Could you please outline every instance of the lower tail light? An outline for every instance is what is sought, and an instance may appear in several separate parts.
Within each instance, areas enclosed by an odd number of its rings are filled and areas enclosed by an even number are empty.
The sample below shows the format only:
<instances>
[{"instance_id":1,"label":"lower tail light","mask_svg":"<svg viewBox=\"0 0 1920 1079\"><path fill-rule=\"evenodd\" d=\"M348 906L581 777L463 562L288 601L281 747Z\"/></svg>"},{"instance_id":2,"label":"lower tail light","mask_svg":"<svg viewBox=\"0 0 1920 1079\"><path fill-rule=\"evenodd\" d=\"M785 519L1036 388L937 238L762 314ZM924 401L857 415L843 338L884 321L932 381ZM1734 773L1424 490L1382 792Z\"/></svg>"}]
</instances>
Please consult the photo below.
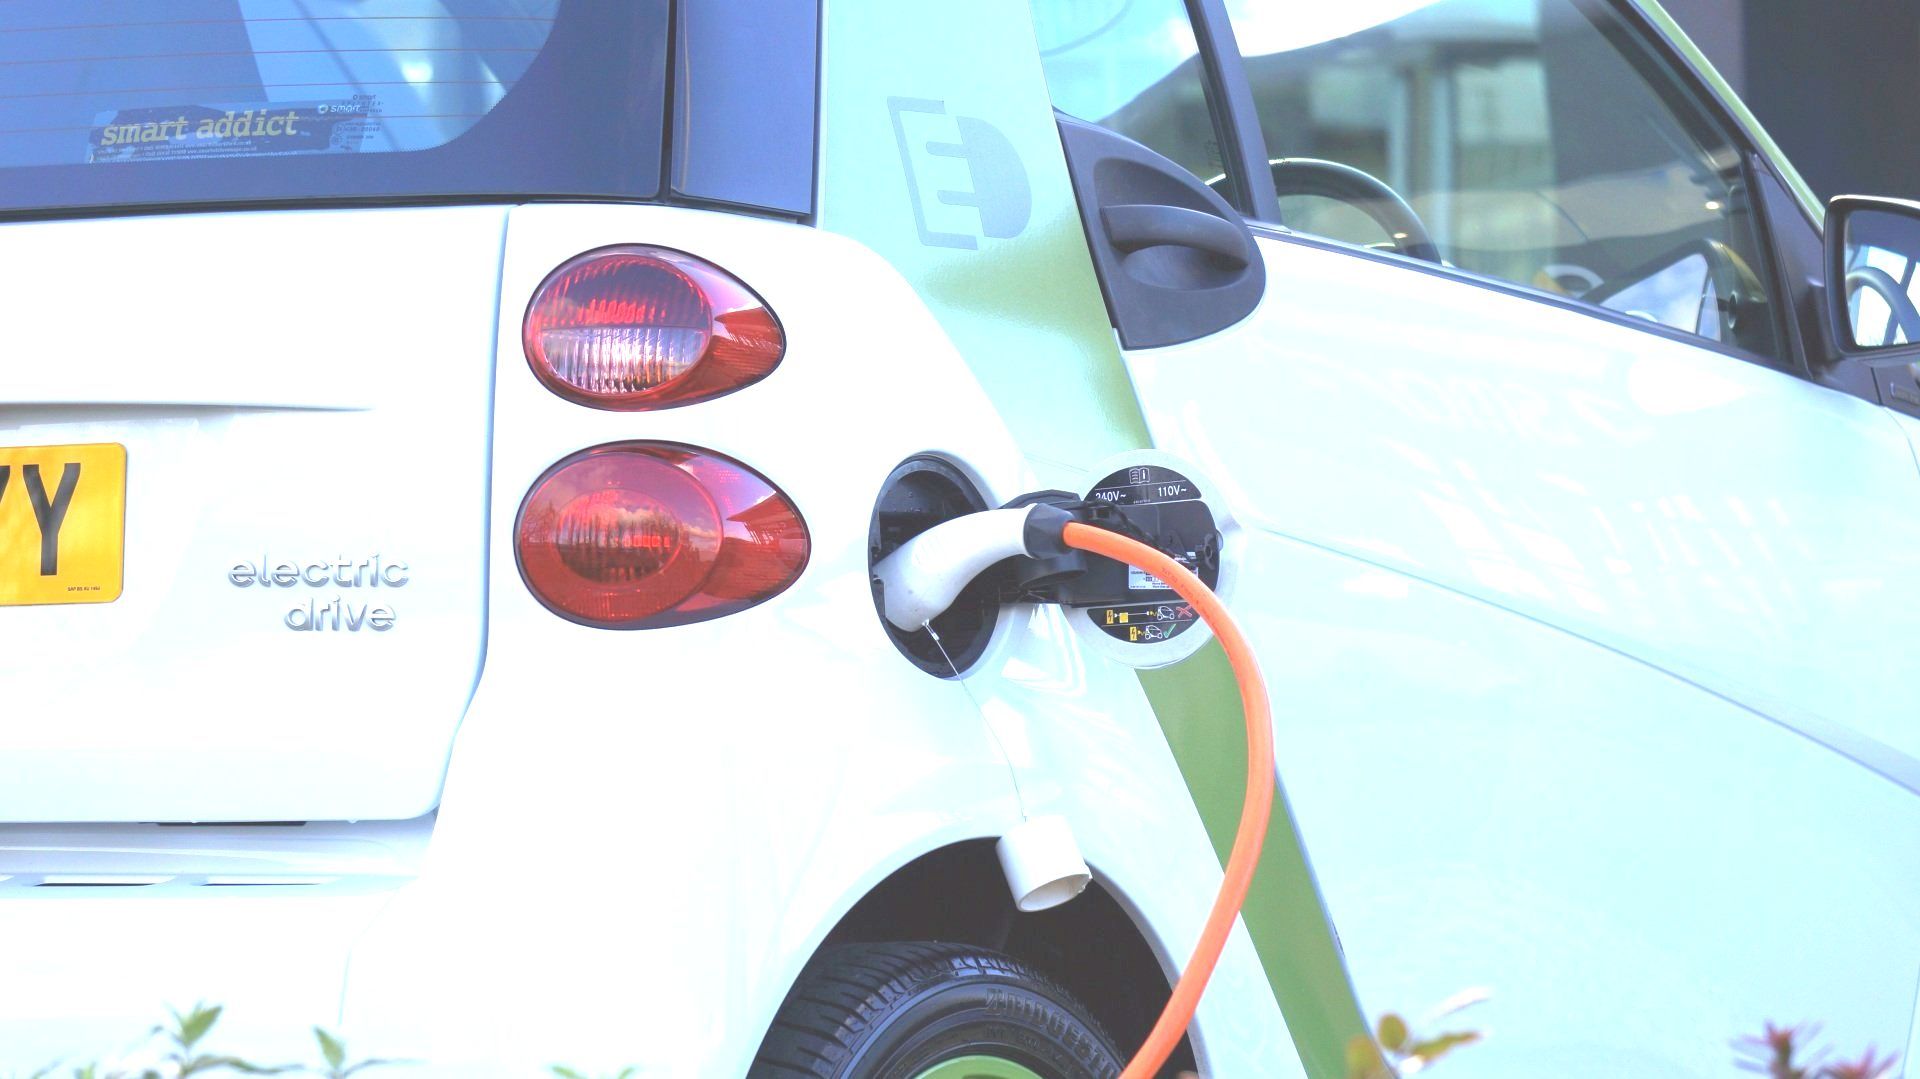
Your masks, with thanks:
<instances>
[{"instance_id":1,"label":"lower tail light","mask_svg":"<svg viewBox=\"0 0 1920 1079\"><path fill-rule=\"evenodd\" d=\"M662 443L626 442L596 447L564 458L539 478L524 501L516 526L516 553L522 577L537 599L556 613L580 624L613 629L657 628L715 618L754 606L789 587L807 563L811 543L803 520L789 499L767 480L738 462L693 448Z\"/></svg>"}]
</instances>

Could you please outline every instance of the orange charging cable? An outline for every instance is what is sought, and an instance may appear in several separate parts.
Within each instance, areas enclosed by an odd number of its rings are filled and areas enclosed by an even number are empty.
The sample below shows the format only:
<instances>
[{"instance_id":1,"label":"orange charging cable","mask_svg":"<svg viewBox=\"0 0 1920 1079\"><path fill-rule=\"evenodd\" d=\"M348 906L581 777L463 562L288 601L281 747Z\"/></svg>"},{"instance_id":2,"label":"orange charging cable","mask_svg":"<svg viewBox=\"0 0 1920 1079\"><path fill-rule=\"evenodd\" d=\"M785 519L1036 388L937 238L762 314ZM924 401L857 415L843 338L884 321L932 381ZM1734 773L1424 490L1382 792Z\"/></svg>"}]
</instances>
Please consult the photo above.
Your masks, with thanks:
<instances>
[{"instance_id":1,"label":"orange charging cable","mask_svg":"<svg viewBox=\"0 0 1920 1079\"><path fill-rule=\"evenodd\" d=\"M1135 566L1159 578L1193 606L1224 647L1240 692L1246 720L1247 748L1247 784L1242 813L1220 887L1198 941L1165 1006L1148 1037L1121 1074L1120 1079L1150 1079L1159 1071L1186 1031L1250 887L1269 821L1274 790L1274 763L1269 705L1265 687L1251 648L1221 601L1193 574L1160 550L1117 533L1072 521L1063 527L1065 545Z\"/></svg>"}]
</instances>

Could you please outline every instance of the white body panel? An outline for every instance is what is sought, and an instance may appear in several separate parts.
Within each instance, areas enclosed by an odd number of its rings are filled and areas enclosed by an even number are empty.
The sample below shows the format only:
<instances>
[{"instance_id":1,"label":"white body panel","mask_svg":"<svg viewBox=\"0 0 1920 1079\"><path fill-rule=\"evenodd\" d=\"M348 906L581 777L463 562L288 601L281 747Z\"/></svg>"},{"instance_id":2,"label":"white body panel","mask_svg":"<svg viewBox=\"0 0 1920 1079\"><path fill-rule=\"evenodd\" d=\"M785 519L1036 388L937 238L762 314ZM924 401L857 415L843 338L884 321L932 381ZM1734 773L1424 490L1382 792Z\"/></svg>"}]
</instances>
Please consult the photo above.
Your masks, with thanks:
<instances>
[{"instance_id":1,"label":"white body panel","mask_svg":"<svg viewBox=\"0 0 1920 1079\"><path fill-rule=\"evenodd\" d=\"M1917 467L1920 467L1920 419L1895 413L1890 413L1897 422L1901 425L1914 449Z\"/></svg>"},{"instance_id":2,"label":"white body panel","mask_svg":"<svg viewBox=\"0 0 1920 1079\"><path fill-rule=\"evenodd\" d=\"M312 1012L310 998L254 1009L226 972L243 968L276 979L257 935L306 923L294 889L258 888L241 909L214 892L171 885L175 925L223 925L199 938L199 960L129 934L83 935L87 906L57 904L35 887L0 896L0 937L24 942L1 969L31 971L59 963L107 971L167 961L181 974L141 986L175 1004L220 994L246 1022L244 1046L271 1060L303 1055L307 1024L341 1022L356 1052L427 1060L410 1075L524 1076L561 1062L592 1071L640 1062L648 1075L740 1075L799 969L837 919L892 870L945 843L1003 834L1026 811L1067 816L1096 875L1138 919L1170 971L1185 960L1207 912L1220 867L1139 683L1128 669L1083 651L1057 611L1010 612L987 656L963 683L932 678L903 660L883 632L868 591L866 537L871 506L888 471L911 453L943 452L972 469L992 500L1031 486L1019 453L973 378L907 284L883 260L853 242L801 227L678 209L577 205L514 208L500 292L487 590L488 662L460 728L432 841L416 880L383 887L377 911L347 904L328 916L307 981L330 988L339 1013ZM812 560L794 587L763 605L717 621L633 634L591 630L553 616L527 593L510 552L515 507L544 468L577 449L625 438L691 442L759 469L798 505L811 530ZM541 388L519 353L519 318L535 286L555 266L583 250L631 241L692 251L746 280L781 318L790 352L764 383L695 407L638 415L581 409ZM1200 1010L1196 1042L1210 1075L1298 1075L1292 1044L1249 940L1237 932ZM92 995L82 980L16 982L39 996L34 1014L71 1016L61 1036L128 1037L129 994ZM45 1064L52 1039L20 1039L0 1020L0 1066ZM915 395L944 403L938 412L900 409L901 355L912 354Z\"/></svg>"},{"instance_id":3,"label":"white body panel","mask_svg":"<svg viewBox=\"0 0 1920 1079\"><path fill-rule=\"evenodd\" d=\"M1725 1072L1729 1040L1772 1021L1823 1020L1837 1045L1905 1045L1920 965L1920 854L1898 839L1920 827L1920 731L1906 651L1920 636L1920 471L1887 411L1717 352L1399 263L1266 238L1267 298L1247 321L1210 339L1128 357L1157 445L1206 466L1242 524L1236 601L1275 688L1281 771L1368 1010L1424 1007L1470 985L1490 986L1495 1002L1472 1020L1496 1035L1471 1051L1473 1075L1710 1075Z\"/></svg>"},{"instance_id":4,"label":"white body panel","mask_svg":"<svg viewBox=\"0 0 1920 1079\"><path fill-rule=\"evenodd\" d=\"M122 442L128 453L124 592L115 603L0 608L0 821L285 820L416 817L434 806L454 731L482 657L489 380L504 207L328 213L221 214L5 225L0 282L15 316L0 335L9 356L32 358L0 367L0 446ZM288 614L341 600L361 619L382 606L394 616L389 629L293 631ZM287 586L236 585L229 574L243 562L270 575L284 561L306 578ZM371 567L315 566L384 558L380 585Z\"/></svg>"},{"instance_id":5,"label":"white body panel","mask_svg":"<svg viewBox=\"0 0 1920 1079\"><path fill-rule=\"evenodd\" d=\"M0 930L9 942L0 992L0 1064L6 1075L29 1075L59 1060L76 1065L131 1057L150 1044L153 1026L167 1021L166 1006L187 1010L197 1002L218 1003L226 1008L209 1048L267 1064L316 1059L310 1029L315 1023L331 1027L338 1008L342 969L354 943L391 897L386 890L362 888L202 887L181 883L139 888L0 888Z\"/></svg>"}]
</instances>

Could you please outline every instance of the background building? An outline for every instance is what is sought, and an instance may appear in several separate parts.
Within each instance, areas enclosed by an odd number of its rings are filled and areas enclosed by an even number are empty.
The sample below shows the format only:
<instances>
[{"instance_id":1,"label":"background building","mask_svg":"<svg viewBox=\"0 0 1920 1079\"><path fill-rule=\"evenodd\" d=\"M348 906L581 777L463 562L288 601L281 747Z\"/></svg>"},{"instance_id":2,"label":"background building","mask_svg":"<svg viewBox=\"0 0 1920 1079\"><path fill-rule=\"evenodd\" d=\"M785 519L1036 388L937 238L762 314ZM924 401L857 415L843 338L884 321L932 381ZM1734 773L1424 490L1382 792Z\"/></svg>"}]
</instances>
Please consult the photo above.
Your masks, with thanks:
<instances>
[{"instance_id":1,"label":"background building","mask_svg":"<svg viewBox=\"0 0 1920 1079\"><path fill-rule=\"evenodd\" d=\"M1920 66L1920 4L1912 0L1664 0L1665 5L1738 91L1822 198L1844 193L1886 195L1920 199L1920 110L1914 107L1913 79Z\"/></svg>"}]
</instances>

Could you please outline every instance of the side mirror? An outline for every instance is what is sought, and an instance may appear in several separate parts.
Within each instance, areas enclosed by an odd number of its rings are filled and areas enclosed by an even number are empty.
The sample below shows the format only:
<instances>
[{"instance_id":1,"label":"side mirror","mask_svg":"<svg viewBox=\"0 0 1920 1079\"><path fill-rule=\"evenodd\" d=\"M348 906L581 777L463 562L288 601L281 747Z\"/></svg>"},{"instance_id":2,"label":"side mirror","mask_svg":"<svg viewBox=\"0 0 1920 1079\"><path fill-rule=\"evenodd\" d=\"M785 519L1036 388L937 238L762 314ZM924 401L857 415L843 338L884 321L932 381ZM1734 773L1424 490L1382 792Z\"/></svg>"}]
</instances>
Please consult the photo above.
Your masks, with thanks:
<instances>
[{"instance_id":1,"label":"side mirror","mask_svg":"<svg viewBox=\"0 0 1920 1079\"><path fill-rule=\"evenodd\" d=\"M1825 252L1828 284L1826 321L1836 357L1855 360L1872 367L1900 367L1920 360L1920 203L1897 199L1839 195L1830 202L1825 228Z\"/></svg>"}]
</instances>

